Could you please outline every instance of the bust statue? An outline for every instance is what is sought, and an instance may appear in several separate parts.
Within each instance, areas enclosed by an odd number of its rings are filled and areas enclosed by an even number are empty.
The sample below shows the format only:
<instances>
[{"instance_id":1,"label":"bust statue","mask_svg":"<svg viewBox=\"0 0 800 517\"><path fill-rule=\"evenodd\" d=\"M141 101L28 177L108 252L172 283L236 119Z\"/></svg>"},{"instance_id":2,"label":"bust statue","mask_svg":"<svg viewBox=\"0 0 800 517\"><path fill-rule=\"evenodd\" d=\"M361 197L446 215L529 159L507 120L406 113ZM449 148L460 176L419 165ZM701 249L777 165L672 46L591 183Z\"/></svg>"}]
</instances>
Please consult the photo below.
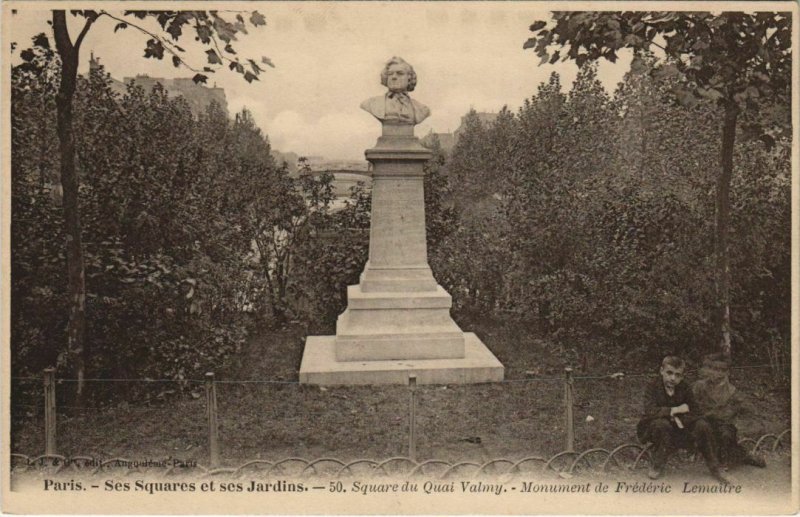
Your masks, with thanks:
<instances>
[{"instance_id":1,"label":"bust statue","mask_svg":"<svg viewBox=\"0 0 800 517\"><path fill-rule=\"evenodd\" d=\"M386 63L381 75L381 84L387 87L388 91L385 95L373 97L362 102L361 108L370 113L385 125L408 125L413 126L419 124L431 114L428 107L410 98L408 93L414 90L417 80L413 67L400 57L394 57Z\"/></svg>"}]
</instances>

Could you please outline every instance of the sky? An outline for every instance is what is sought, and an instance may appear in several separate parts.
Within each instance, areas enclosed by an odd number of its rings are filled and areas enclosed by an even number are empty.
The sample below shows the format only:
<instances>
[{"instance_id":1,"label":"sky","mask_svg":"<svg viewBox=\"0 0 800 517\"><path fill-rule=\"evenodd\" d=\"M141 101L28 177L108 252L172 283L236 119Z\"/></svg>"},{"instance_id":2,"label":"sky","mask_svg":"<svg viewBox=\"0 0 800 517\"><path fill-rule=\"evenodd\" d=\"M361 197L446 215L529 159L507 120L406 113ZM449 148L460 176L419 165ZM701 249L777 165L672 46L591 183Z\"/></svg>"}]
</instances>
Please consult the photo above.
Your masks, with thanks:
<instances>
[{"instance_id":1,"label":"sky","mask_svg":"<svg viewBox=\"0 0 800 517\"><path fill-rule=\"evenodd\" d=\"M497 112L505 105L515 111L554 70L561 75L562 85L570 86L578 71L573 62L539 66L535 52L521 48L530 35L528 27L535 21L549 17L543 3L511 2L353 2L331 3L302 2L246 4L247 9L256 9L267 18L267 27L252 28L233 45L240 56L258 60L266 55L276 66L266 70L258 81L248 84L241 76L225 69L209 76L208 84L224 87L231 113L247 107L276 150L343 160L364 160L364 150L374 146L381 130L379 122L358 107L364 99L385 93L378 75L391 56L401 56L414 67L419 81L411 97L429 107L432 115L415 129L416 135L454 131L468 110ZM117 80L143 72L154 77L192 77L193 71L174 68L168 58L163 61L142 58L147 37L132 28L114 33L115 21L101 18L88 34L81 50L81 72L86 72L91 51ZM33 35L43 31L50 35L49 12L20 9L13 17L9 33L20 49L25 48ZM611 91L627 69L627 59L616 65L601 63L600 74L605 86ZM179 42L187 51L187 61L198 67L205 66L205 53L190 40ZM73 37L79 31L78 17L70 27Z\"/></svg>"}]
</instances>

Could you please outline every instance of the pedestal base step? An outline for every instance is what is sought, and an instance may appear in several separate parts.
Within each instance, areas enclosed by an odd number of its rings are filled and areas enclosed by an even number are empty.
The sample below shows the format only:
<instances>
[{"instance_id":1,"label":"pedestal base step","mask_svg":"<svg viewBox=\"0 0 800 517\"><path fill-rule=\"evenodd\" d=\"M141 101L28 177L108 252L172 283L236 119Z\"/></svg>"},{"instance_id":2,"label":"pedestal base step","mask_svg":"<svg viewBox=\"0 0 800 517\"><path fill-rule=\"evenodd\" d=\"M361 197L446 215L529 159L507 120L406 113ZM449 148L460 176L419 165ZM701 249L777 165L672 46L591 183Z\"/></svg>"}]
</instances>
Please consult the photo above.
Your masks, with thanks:
<instances>
[{"instance_id":1,"label":"pedestal base step","mask_svg":"<svg viewBox=\"0 0 800 517\"><path fill-rule=\"evenodd\" d=\"M371 361L336 361L335 346L336 336L307 336L299 377L302 384L335 385L407 384L409 374L416 375L418 384L466 384L503 381L504 375L504 367L474 333L464 333L466 357L459 359L385 360Z\"/></svg>"}]
</instances>

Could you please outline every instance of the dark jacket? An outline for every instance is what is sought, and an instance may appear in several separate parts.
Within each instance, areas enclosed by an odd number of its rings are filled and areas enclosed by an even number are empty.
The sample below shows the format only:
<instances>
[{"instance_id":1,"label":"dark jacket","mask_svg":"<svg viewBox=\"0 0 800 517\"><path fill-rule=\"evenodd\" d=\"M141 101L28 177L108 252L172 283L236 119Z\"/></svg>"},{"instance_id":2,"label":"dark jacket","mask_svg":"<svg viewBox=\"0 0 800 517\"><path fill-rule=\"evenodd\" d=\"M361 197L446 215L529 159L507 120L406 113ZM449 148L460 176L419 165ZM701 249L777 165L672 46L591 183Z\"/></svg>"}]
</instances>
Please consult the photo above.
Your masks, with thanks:
<instances>
[{"instance_id":1,"label":"dark jacket","mask_svg":"<svg viewBox=\"0 0 800 517\"><path fill-rule=\"evenodd\" d=\"M654 420L662 418L671 421L670 414L671 408L687 403L690 412L678 416L685 427L700 417L699 408L689 385L684 381L680 382L675 388L673 396L669 396L664 387L662 378L659 376L646 386L644 396L643 415L637 426L637 435L640 441L647 442L647 426Z\"/></svg>"},{"instance_id":2,"label":"dark jacket","mask_svg":"<svg viewBox=\"0 0 800 517\"><path fill-rule=\"evenodd\" d=\"M701 378L692 385L692 393L698 405L698 408L709 421L713 420L717 422L729 424L734 424L735 418L745 410L744 398L738 390L728 382L721 385Z\"/></svg>"}]
</instances>

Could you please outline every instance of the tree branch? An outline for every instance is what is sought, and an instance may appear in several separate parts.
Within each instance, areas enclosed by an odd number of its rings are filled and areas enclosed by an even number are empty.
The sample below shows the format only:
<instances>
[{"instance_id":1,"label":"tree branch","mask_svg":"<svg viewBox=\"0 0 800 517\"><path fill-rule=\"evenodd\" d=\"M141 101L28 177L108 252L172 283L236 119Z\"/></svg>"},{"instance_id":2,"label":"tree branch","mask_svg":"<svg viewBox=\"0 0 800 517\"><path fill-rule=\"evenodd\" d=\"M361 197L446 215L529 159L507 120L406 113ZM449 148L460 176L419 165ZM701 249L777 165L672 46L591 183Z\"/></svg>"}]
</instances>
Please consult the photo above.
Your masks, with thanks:
<instances>
[{"instance_id":1,"label":"tree branch","mask_svg":"<svg viewBox=\"0 0 800 517\"><path fill-rule=\"evenodd\" d=\"M232 63L242 64L238 61L225 56L220 48L217 40L215 36L215 30L212 23L210 26L206 21L205 26L210 28L209 35L210 38L213 42L217 52L221 60L227 60ZM244 11L222 11L225 12L234 12L241 13ZM198 21L195 26L196 28L200 25ZM223 21L225 20L220 17L216 17Z\"/></svg>"},{"instance_id":2,"label":"tree branch","mask_svg":"<svg viewBox=\"0 0 800 517\"><path fill-rule=\"evenodd\" d=\"M661 49L667 55L669 55L666 48L656 43L655 41L651 40L650 39L649 43Z\"/></svg>"},{"instance_id":3,"label":"tree branch","mask_svg":"<svg viewBox=\"0 0 800 517\"><path fill-rule=\"evenodd\" d=\"M669 55L666 48L656 43L652 40L648 40L649 43L654 45L659 48L663 51L665 52L665 54ZM655 28L658 32L658 27L651 23L643 20L641 20L641 23L647 27L651 28Z\"/></svg>"},{"instance_id":4,"label":"tree branch","mask_svg":"<svg viewBox=\"0 0 800 517\"><path fill-rule=\"evenodd\" d=\"M239 64L239 62L232 59L224 55L223 54L219 47L219 45L213 32L212 32L210 36L212 40L213 41L220 59L226 59L230 62Z\"/></svg>"},{"instance_id":5,"label":"tree branch","mask_svg":"<svg viewBox=\"0 0 800 517\"><path fill-rule=\"evenodd\" d=\"M79 49L84 38L95 21L101 16L105 13L101 12L97 17L91 18L87 18L85 24L83 28L79 34L74 44L75 49Z\"/></svg>"},{"instance_id":6,"label":"tree branch","mask_svg":"<svg viewBox=\"0 0 800 517\"><path fill-rule=\"evenodd\" d=\"M196 73L200 73L204 71L196 68L187 63L172 47L172 43L165 40L160 36L126 19L117 17L103 10L100 15L105 15L111 18L134 28L160 42L167 51L178 59L181 64L190 70Z\"/></svg>"}]
</instances>

